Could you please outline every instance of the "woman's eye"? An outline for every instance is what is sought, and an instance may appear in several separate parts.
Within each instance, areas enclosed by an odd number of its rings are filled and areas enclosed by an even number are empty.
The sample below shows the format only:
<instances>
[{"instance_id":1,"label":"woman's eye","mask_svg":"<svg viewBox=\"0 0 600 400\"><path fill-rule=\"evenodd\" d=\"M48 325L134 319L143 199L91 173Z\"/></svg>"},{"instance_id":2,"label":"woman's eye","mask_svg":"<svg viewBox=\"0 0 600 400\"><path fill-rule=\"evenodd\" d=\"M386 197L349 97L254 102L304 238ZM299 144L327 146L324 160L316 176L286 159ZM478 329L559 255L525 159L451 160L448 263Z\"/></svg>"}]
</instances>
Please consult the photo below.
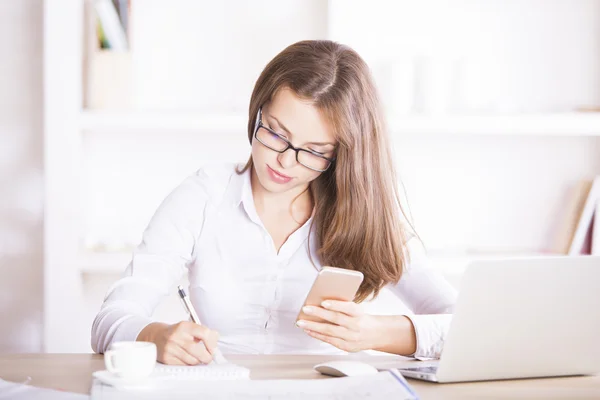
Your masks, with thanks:
<instances>
[{"instance_id":1,"label":"woman's eye","mask_svg":"<svg viewBox=\"0 0 600 400\"><path fill-rule=\"evenodd\" d=\"M280 129L279 128L274 126L273 124L269 124L268 127L272 132L270 133L274 133L277 135L281 137L287 138L285 134L282 134Z\"/></svg>"}]
</instances>

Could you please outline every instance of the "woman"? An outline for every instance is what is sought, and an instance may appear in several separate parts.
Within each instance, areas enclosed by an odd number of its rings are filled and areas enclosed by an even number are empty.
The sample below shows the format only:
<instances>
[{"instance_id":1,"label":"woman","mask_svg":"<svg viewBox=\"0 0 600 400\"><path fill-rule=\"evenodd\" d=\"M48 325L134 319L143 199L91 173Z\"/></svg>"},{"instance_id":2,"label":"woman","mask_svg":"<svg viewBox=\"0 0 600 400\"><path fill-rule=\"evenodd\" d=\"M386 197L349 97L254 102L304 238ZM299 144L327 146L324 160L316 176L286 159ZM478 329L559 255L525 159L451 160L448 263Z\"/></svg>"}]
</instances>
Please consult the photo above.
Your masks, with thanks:
<instances>
[{"instance_id":1,"label":"woman","mask_svg":"<svg viewBox=\"0 0 600 400\"><path fill-rule=\"evenodd\" d=\"M190 365L210 362L217 345L226 353L301 353L326 354L372 350L421 357L439 357L456 295L452 287L426 267L423 250L410 230L400 206L390 147L376 91L366 64L354 50L331 41L302 41L287 47L266 66L255 85L249 108L248 138L251 144L251 158L241 170L233 166L205 167L187 179L166 198L151 220L123 278L111 288L92 327L92 348L101 353L118 340L140 340L156 342L159 362ZM296 325L294 320L322 264L361 271L365 277L354 302L330 302L329 307L313 307L309 311L330 323L303 321ZM160 300L169 294L186 271L188 275L190 296L203 326L184 321L170 326L149 318ZM359 303L376 295L387 286L417 315L377 316L364 314Z\"/></svg>"}]
</instances>

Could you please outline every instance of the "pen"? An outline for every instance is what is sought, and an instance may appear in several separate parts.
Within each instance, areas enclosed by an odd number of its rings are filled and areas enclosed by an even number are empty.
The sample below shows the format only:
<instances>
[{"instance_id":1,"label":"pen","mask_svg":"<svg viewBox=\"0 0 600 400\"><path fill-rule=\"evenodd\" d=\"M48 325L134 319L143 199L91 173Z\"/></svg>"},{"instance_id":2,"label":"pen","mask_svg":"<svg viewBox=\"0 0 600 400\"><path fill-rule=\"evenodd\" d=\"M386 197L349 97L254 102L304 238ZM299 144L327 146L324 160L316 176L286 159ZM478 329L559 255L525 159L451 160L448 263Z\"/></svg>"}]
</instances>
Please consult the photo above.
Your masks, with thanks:
<instances>
[{"instance_id":1,"label":"pen","mask_svg":"<svg viewBox=\"0 0 600 400\"><path fill-rule=\"evenodd\" d=\"M187 312L191 317L192 321L197 324L201 325L199 318L196 313L187 295L181 285L178 286L178 291L179 295L182 300Z\"/></svg>"},{"instance_id":2,"label":"pen","mask_svg":"<svg viewBox=\"0 0 600 400\"><path fill-rule=\"evenodd\" d=\"M201 326L200 320L193 306L183 288L181 285L178 285L178 293L183 302L185 308L187 312L190 316L193 322ZM222 364L227 362L223 355L221 353L219 349L217 349L214 355L213 361L217 364Z\"/></svg>"}]
</instances>

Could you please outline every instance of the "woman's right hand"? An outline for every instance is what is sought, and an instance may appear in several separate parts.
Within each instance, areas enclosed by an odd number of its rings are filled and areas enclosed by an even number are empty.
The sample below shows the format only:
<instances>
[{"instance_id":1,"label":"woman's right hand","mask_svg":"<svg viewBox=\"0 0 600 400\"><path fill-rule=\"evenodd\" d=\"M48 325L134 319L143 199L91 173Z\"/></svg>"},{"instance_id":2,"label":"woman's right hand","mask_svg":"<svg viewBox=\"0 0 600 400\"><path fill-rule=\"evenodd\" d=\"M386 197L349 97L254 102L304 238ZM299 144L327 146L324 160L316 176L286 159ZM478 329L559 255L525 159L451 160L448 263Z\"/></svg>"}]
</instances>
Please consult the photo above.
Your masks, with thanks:
<instances>
[{"instance_id":1,"label":"woman's right hand","mask_svg":"<svg viewBox=\"0 0 600 400\"><path fill-rule=\"evenodd\" d=\"M157 360L165 364L174 365L196 365L201 363L206 364L210 363L217 348L218 333L204 326L188 321L182 321L172 325L161 323L152 323L145 327L137 337L137 341L146 341L155 343L157 347Z\"/></svg>"}]
</instances>

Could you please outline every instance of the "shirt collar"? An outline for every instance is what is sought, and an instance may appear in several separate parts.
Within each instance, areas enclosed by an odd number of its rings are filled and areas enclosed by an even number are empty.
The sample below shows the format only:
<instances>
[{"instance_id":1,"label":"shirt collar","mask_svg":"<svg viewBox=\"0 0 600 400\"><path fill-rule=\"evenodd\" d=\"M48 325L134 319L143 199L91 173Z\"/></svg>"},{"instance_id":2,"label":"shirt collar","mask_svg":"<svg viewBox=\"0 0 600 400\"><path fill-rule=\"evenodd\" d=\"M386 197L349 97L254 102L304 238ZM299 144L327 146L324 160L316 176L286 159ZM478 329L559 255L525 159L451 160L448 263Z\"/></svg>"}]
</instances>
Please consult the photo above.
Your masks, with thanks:
<instances>
[{"instance_id":1,"label":"shirt collar","mask_svg":"<svg viewBox=\"0 0 600 400\"><path fill-rule=\"evenodd\" d=\"M227 201L234 208L239 206L243 202L247 192L249 191L251 194L250 173L250 169L238 175L237 171L243 168L243 165L239 164L241 165L236 165L235 170L232 175L230 179L226 195Z\"/></svg>"},{"instance_id":2,"label":"shirt collar","mask_svg":"<svg viewBox=\"0 0 600 400\"><path fill-rule=\"evenodd\" d=\"M231 203L234 208L238 208L241 204L251 220L260 225L262 225L254 204L251 182L251 168L250 168L240 175L236 173L232 180L231 199Z\"/></svg>"},{"instance_id":3,"label":"shirt collar","mask_svg":"<svg viewBox=\"0 0 600 400\"><path fill-rule=\"evenodd\" d=\"M254 207L254 201L252 192L251 177L251 167L242 176L241 188L237 205L242 204L246 207L246 206L251 205Z\"/></svg>"}]
</instances>

